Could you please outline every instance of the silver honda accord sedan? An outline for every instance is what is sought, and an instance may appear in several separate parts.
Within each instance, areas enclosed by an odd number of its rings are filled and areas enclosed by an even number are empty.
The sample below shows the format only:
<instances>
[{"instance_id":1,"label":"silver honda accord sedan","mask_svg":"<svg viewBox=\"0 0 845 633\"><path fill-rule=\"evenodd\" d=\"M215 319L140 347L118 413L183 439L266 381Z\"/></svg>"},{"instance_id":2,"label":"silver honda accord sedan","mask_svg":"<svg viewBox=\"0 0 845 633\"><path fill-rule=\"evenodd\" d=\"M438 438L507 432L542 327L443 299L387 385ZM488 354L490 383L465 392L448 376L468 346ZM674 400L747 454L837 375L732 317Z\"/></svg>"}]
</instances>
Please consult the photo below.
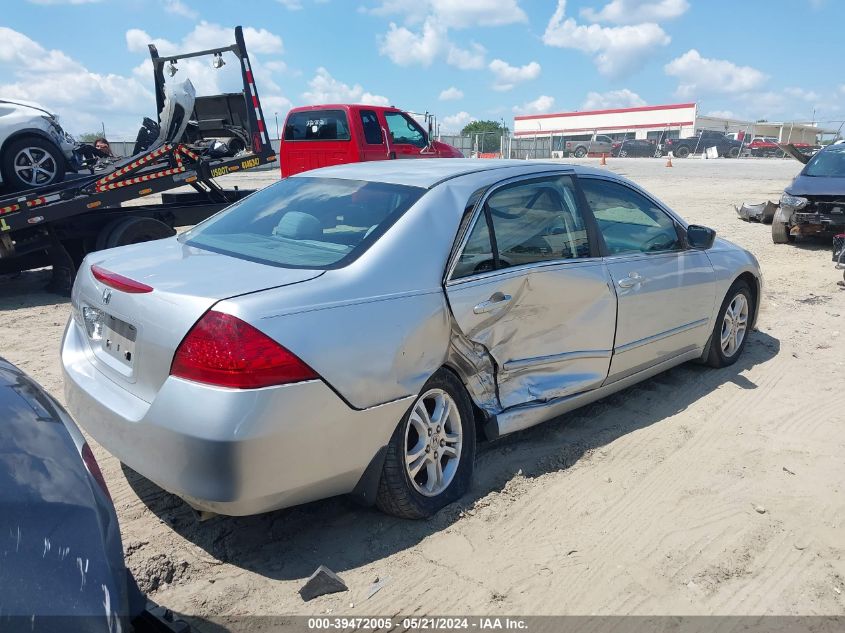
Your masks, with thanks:
<instances>
[{"instance_id":1,"label":"silver honda accord sedan","mask_svg":"<svg viewBox=\"0 0 845 633\"><path fill-rule=\"evenodd\" d=\"M478 428L491 439L546 421L681 363L698 359L718 368L737 361L758 313L762 277L755 257L703 227L690 225L634 183L604 170L537 162L446 159L357 163L305 172L263 189L177 237L89 254L78 273L61 351L67 403L87 431L118 459L199 510L245 516L348 492L399 517L426 517L466 493L472 476Z\"/></svg>"}]
</instances>

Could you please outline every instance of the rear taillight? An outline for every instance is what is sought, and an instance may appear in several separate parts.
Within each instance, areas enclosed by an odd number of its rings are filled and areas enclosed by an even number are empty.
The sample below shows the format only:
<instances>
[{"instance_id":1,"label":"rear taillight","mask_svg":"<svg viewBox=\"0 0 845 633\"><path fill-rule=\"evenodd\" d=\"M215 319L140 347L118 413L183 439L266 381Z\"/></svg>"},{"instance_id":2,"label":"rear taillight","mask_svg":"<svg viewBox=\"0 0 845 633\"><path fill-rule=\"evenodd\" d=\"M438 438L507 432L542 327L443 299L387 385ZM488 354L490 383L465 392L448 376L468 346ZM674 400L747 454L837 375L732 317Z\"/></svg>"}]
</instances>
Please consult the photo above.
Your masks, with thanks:
<instances>
[{"instance_id":1,"label":"rear taillight","mask_svg":"<svg viewBox=\"0 0 845 633\"><path fill-rule=\"evenodd\" d=\"M84 464L88 471L98 484L106 496L111 500L111 497L105 481L101 471L90 447L87 442L82 445L81 456Z\"/></svg>"},{"instance_id":2,"label":"rear taillight","mask_svg":"<svg viewBox=\"0 0 845 633\"><path fill-rule=\"evenodd\" d=\"M91 265L91 274L99 281L109 287L128 293L148 293L153 291L152 287L107 270L97 265Z\"/></svg>"},{"instance_id":3,"label":"rear taillight","mask_svg":"<svg viewBox=\"0 0 845 633\"><path fill-rule=\"evenodd\" d=\"M190 330L177 349L171 367L171 375L193 381L230 388L249 389L299 382L318 378L317 373L296 356L266 335L247 323L234 316L210 310Z\"/></svg>"}]
</instances>

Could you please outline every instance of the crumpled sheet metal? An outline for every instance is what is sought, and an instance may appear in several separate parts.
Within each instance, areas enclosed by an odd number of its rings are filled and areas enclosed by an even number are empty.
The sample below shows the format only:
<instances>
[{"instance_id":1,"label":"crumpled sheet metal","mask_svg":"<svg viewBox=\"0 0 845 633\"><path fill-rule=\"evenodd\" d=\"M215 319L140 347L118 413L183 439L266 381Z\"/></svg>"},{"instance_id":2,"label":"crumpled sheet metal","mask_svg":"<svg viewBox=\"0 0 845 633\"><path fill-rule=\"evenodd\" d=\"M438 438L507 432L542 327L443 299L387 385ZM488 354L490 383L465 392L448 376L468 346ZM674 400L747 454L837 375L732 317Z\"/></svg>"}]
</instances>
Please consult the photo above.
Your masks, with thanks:
<instances>
[{"instance_id":1,"label":"crumpled sheet metal","mask_svg":"<svg viewBox=\"0 0 845 633\"><path fill-rule=\"evenodd\" d=\"M745 202L739 207L734 207L740 219L747 221L754 221L766 223L771 223L779 205L769 200L768 201L759 203L751 203Z\"/></svg>"}]
</instances>

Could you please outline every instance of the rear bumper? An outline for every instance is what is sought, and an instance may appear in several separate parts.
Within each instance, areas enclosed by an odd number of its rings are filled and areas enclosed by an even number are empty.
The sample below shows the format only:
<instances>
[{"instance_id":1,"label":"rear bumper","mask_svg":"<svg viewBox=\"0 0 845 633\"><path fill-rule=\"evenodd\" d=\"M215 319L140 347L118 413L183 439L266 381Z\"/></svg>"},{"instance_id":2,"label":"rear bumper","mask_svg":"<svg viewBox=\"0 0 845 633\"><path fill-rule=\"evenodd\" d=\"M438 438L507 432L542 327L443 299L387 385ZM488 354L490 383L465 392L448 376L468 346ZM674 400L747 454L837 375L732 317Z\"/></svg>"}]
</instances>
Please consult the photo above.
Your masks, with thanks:
<instances>
[{"instance_id":1,"label":"rear bumper","mask_svg":"<svg viewBox=\"0 0 845 633\"><path fill-rule=\"evenodd\" d=\"M321 380L254 390L219 389L169 376L151 404L139 399L100 372L86 354L87 339L72 319L66 329L62 345L62 364L67 405L80 426L115 457L166 490L176 494L198 509L229 515L249 515L351 492L378 450L389 441L390 436L414 397L410 397L360 411L351 408Z\"/></svg>"}]
</instances>

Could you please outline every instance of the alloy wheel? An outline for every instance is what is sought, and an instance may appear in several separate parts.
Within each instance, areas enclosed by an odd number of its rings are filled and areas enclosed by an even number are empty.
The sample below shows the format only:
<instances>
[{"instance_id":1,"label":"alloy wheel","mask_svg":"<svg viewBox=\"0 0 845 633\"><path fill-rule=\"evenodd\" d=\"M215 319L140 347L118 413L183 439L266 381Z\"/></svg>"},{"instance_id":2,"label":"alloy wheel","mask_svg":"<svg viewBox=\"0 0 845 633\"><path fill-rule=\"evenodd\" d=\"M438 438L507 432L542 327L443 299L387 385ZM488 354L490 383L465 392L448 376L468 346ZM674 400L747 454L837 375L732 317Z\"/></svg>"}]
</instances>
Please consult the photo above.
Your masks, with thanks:
<instances>
[{"instance_id":1,"label":"alloy wheel","mask_svg":"<svg viewBox=\"0 0 845 633\"><path fill-rule=\"evenodd\" d=\"M462 440L462 425L458 406L449 394L441 389L431 389L422 395L415 403L407 421L404 436L406 473L415 490L425 496L431 497L439 495L448 488L457 471L461 456Z\"/></svg>"},{"instance_id":2,"label":"alloy wheel","mask_svg":"<svg viewBox=\"0 0 845 633\"><path fill-rule=\"evenodd\" d=\"M749 309L749 304L744 294L738 292L727 307L724 315L721 330L721 345L723 353L727 357L732 357L741 346L746 334Z\"/></svg>"},{"instance_id":3,"label":"alloy wheel","mask_svg":"<svg viewBox=\"0 0 845 633\"><path fill-rule=\"evenodd\" d=\"M52 182L56 177L58 170L55 158L50 153L39 147L25 147L18 152L14 159L13 164L15 172L20 181L34 187Z\"/></svg>"}]
</instances>

